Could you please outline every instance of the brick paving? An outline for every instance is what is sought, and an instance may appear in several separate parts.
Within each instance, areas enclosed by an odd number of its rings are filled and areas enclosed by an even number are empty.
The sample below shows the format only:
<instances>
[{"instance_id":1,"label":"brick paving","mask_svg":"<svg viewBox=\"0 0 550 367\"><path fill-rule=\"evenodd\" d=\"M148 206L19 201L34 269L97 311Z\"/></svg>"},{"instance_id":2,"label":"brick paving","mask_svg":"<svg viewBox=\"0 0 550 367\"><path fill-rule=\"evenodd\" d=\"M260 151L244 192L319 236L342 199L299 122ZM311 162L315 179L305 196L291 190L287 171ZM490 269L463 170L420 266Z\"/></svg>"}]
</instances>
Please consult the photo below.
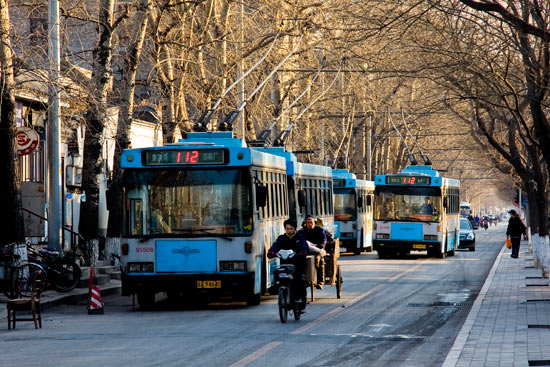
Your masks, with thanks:
<instances>
[{"instance_id":1,"label":"brick paving","mask_svg":"<svg viewBox=\"0 0 550 367\"><path fill-rule=\"evenodd\" d=\"M550 366L550 294L549 279L541 278L541 270L533 267L533 255L528 252L527 242L523 240L519 259L510 258L510 251L503 246L478 296L443 365L449 367L531 366Z\"/></svg>"}]
</instances>

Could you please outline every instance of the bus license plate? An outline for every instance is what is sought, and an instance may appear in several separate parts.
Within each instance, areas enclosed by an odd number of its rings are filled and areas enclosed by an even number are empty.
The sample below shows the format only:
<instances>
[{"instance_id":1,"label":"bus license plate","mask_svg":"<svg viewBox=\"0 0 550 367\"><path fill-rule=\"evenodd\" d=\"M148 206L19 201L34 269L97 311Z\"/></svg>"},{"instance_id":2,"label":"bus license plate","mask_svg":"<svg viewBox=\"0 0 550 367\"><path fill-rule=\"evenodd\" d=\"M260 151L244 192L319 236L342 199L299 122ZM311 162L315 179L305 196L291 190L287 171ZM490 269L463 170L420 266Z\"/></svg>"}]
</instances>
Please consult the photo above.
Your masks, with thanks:
<instances>
[{"instance_id":1,"label":"bus license plate","mask_svg":"<svg viewBox=\"0 0 550 367\"><path fill-rule=\"evenodd\" d=\"M426 249L426 245L424 244L413 244L413 249Z\"/></svg>"},{"instance_id":2,"label":"bus license plate","mask_svg":"<svg viewBox=\"0 0 550 367\"><path fill-rule=\"evenodd\" d=\"M221 280L206 280L204 281L197 281L197 288L221 288Z\"/></svg>"}]
</instances>

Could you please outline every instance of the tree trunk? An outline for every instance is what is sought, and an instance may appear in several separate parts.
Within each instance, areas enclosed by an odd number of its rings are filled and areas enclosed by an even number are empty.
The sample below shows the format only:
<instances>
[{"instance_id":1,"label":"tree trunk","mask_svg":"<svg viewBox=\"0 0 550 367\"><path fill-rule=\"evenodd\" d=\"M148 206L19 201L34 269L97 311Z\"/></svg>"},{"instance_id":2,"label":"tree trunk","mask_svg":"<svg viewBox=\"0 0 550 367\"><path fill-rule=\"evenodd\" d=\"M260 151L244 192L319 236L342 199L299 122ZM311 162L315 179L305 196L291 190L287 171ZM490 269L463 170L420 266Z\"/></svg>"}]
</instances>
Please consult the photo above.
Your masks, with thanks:
<instances>
[{"instance_id":1,"label":"tree trunk","mask_svg":"<svg viewBox=\"0 0 550 367\"><path fill-rule=\"evenodd\" d=\"M139 61L145 36L151 4L150 0L140 0L138 8L135 14L134 21L132 26L133 32L126 59L123 72L123 90L121 98L121 104L117 127L117 142L115 148L113 175L112 183L109 188L109 214L108 237L120 237L122 214L122 189L120 183L121 175L120 162L121 152L129 147L129 135L131 126L134 107L134 96L136 75Z\"/></svg>"},{"instance_id":2,"label":"tree trunk","mask_svg":"<svg viewBox=\"0 0 550 367\"><path fill-rule=\"evenodd\" d=\"M108 95L112 88L113 77L112 72L112 31L114 4L114 0L100 0L98 31L99 37L98 44L93 53L92 89L97 98L90 100L90 107L86 115L86 129L84 147L82 175L82 188L86 195L86 201L81 203L80 212L79 232L85 239L81 247L85 259L88 264L96 264L99 254L99 237L98 233L99 213L100 183L104 165L103 156L103 143Z\"/></svg>"},{"instance_id":3,"label":"tree trunk","mask_svg":"<svg viewBox=\"0 0 550 367\"><path fill-rule=\"evenodd\" d=\"M9 10L7 0L0 0L0 83L1 87L0 100L0 165L2 169L4 178L0 180L0 205L4 214L0 221L2 223L0 241L0 245L15 242L24 242L24 224L21 209L20 182L15 157L17 156L16 133L15 88L14 81L13 58L11 51Z\"/></svg>"}]
</instances>

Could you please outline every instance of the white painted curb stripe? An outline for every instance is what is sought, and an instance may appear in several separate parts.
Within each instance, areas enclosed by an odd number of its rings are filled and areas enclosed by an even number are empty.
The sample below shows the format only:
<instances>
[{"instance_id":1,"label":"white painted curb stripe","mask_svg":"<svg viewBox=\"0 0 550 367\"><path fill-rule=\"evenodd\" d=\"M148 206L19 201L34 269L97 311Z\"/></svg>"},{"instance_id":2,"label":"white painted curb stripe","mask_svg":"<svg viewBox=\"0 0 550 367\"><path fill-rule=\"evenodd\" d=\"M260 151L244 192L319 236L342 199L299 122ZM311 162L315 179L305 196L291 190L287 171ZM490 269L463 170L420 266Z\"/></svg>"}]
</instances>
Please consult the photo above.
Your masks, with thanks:
<instances>
[{"instance_id":1,"label":"white painted curb stripe","mask_svg":"<svg viewBox=\"0 0 550 367\"><path fill-rule=\"evenodd\" d=\"M455 367L460 356L479 312L483 301L491 284L501 259L507 247L503 246L494 263L485 281L483 286L478 295L461 329L456 338L454 343L445 360L441 367Z\"/></svg>"}]
</instances>

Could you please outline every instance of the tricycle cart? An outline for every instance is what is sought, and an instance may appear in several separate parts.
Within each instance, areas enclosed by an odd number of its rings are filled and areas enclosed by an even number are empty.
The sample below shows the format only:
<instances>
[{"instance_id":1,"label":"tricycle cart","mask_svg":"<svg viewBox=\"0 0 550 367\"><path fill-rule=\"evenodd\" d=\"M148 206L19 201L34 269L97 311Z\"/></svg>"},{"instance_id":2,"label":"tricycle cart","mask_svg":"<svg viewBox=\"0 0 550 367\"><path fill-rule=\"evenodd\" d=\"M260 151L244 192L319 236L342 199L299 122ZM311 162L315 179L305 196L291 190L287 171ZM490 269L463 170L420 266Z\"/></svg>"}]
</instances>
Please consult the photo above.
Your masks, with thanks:
<instances>
[{"instance_id":1,"label":"tricycle cart","mask_svg":"<svg viewBox=\"0 0 550 367\"><path fill-rule=\"evenodd\" d=\"M341 298L342 284L343 281L341 269L338 264L338 260L340 253L339 240L335 239L333 242L327 243L326 248L327 256L323 257L325 264L325 274L324 285L327 286L336 287L336 295L339 300ZM306 280L311 291L311 302L314 302L314 288L318 285L317 266L322 259L318 256L311 255L307 257Z\"/></svg>"}]
</instances>

